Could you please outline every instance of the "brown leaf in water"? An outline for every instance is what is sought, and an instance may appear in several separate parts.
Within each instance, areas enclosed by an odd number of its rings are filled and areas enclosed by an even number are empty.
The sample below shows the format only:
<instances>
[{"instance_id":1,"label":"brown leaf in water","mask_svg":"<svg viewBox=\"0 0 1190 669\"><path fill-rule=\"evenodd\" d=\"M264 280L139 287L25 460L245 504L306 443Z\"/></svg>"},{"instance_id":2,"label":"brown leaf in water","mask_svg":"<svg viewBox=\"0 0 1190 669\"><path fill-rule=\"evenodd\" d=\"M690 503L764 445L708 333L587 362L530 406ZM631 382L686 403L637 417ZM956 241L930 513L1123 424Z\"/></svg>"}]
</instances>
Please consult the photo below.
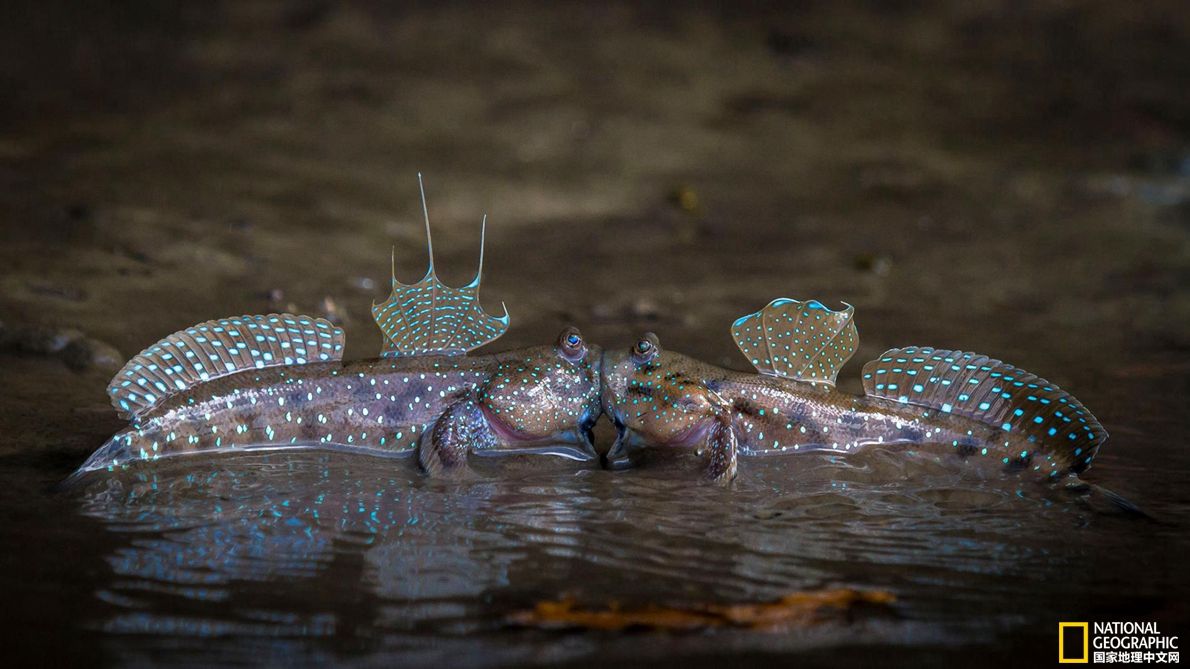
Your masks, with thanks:
<instances>
[{"instance_id":1,"label":"brown leaf in water","mask_svg":"<svg viewBox=\"0 0 1190 669\"><path fill-rule=\"evenodd\" d=\"M539 602L532 610L516 612L509 617L511 623L524 626L546 628L574 628L608 631L617 631L633 628L674 631L686 631L717 627L735 627L770 631L809 626L849 611L859 604L887 605L894 601L894 595L885 591L859 591L848 588L789 593L776 601L733 605L709 604L681 608L652 605L634 609L624 609L614 602L604 609L580 609L572 599Z\"/></svg>"}]
</instances>

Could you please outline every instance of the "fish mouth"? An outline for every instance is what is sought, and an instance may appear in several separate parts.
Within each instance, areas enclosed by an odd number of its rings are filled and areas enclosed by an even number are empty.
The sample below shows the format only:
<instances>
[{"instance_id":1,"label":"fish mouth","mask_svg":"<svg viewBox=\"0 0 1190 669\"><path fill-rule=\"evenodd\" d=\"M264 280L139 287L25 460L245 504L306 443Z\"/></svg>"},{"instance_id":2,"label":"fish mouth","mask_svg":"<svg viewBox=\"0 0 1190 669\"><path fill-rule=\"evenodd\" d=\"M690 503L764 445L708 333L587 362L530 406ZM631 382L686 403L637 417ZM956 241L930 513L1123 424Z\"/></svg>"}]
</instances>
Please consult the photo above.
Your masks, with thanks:
<instances>
[{"instance_id":1,"label":"fish mouth","mask_svg":"<svg viewBox=\"0 0 1190 669\"><path fill-rule=\"evenodd\" d=\"M634 464L635 457L648 443L629 428L618 406L616 387L621 387L622 375L615 374L617 366L622 360L613 353L610 357L608 351L604 350L600 360L601 407L603 412L611 421L616 431L616 438L612 446L603 457L604 468L614 470L631 468Z\"/></svg>"},{"instance_id":2,"label":"fish mouth","mask_svg":"<svg viewBox=\"0 0 1190 669\"><path fill-rule=\"evenodd\" d=\"M599 416L598 412L583 417L575 427L542 437L525 434L508 425L481 406L489 427L497 434L499 446L477 449L472 452L482 456L493 456L531 454L553 455L579 461L591 461L600 457L594 445L593 428Z\"/></svg>"},{"instance_id":3,"label":"fish mouth","mask_svg":"<svg viewBox=\"0 0 1190 669\"><path fill-rule=\"evenodd\" d=\"M600 455L595 446L594 428L602 412L593 412L593 414L584 417L579 423L575 430L563 433L566 442L560 441L540 452L583 461L598 460Z\"/></svg>"},{"instance_id":4,"label":"fish mouth","mask_svg":"<svg viewBox=\"0 0 1190 669\"><path fill-rule=\"evenodd\" d=\"M664 440L629 427L623 416L615 407L605 407L605 411L613 423L617 435L614 444L604 457L604 467L611 470L620 470L632 468L641 463L647 451L656 453L662 450L671 452L696 442L706 433L706 425L695 425L685 432L673 438Z\"/></svg>"},{"instance_id":5,"label":"fish mouth","mask_svg":"<svg viewBox=\"0 0 1190 669\"><path fill-rule=\"evenodd\" d=\"M666 449L672 452L683 448L690 447L704 439L711 425L711 421L701 421L682 433L664 441L649 439L628 427L614 411L609 412L617 431L616 441L605 457L605 468L616 470L633 467L647 448L658 449Z\"/></svg>"},{"instance_id":6,"label":"fish mouth","mask_svg":"<svg viewBox=\"0 0 1190 669\"><path fill-rule=\"evenodd\" d=\"M564 434L542 440L538 443L519 444L511 448L481 449L473 452L480 457L497 457L511 455L543 455L554 456L582 462L592 461L600 457L589 444L568 443L564 440L567 435Z\"/></svg>"},{"instance_id":7,"label":"fish mouth","mask_svg":"<svg viewBox=\"0 0 1190 669\"><path fill-rule=\"evenodd\" d=\"M595 441L594 428L598 421L601 412L582 420L578 427L578 431L584 442L585 449L590 453L592 457L599 457L598 451L595 447Z\"/></svg>"},{"instance_id":8,"label":"fish mouth","mask_svg":"<svg viewBox=\"0 0 1190 669\"><path fill-rule=\"evenodd\" d=\"M493 449L481 449L474 452L481 456L526 455L549 455L567 458L580 462L588 462L599 458L599 451L595 451L594 420L588 425L585 421L574 429L556 433L548 437L532 438L517 438L509 439L507 444Z\"/></svg>"},{"instance_id":9,"label":"fish mouth","mask_svg":"<svg viewBox=\"0 0 1190 669\"><path fill-rule=\"evenodd\" d=\"M609 407L604 410L611 419L616 430L616 439L612 447L606 455L604 464L607 469L617 470L633 467L632 456L641 446L636 434L628 429L625 423L613 408Z\"/></svg>"},{"instance_id":10,"label":"fish mouth","mask_svg":"<svg viewBox=\"0 0 1190 669\"><path fill-rule=\"evenodd\" d=\"M494 448L478 449L472 452L482 457L495 457L509 455L545 455L556 456L578 461L589 461L598 459L599 455L594 446L592 435L589 429L580 428L565 431L546 437L530 439L520 438L509 439L505 444Z\"/></svg>"}]
</instances>

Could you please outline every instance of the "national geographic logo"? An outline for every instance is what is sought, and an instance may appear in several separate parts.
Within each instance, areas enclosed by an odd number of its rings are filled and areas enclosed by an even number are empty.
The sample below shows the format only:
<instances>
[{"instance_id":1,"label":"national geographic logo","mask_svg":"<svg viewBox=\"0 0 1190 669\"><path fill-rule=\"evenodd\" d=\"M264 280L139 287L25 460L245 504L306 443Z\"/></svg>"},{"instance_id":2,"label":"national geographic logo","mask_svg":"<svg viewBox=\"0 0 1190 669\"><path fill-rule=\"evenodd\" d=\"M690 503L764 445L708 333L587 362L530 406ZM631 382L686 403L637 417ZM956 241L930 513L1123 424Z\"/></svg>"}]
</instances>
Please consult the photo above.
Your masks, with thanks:
<instances>
[{"instance_id":1,"label":"national geographic logo","mask_svg":"<svg viewBox=\"0 0 1190 669\"><path fill-rule=\"evenodd\" d=\"M1178 644L1179 636L1165 635L1160 632L1155 622L1060 622L1058 628L1058 663L1069 664L1103 663L1158 664L1180 664L1180 654Z\"/></svg>"},{"instance_id":2,"label":"national geographic logo","mask_svg":"<svg viewBox=\"0 0 1190 669\"><path fill-rule=\"evenodd\" d=\"M1089 659L1089 624L1085 622L1059 622L1059 663L1087 663Z\"/></svg>"}]
</instances>

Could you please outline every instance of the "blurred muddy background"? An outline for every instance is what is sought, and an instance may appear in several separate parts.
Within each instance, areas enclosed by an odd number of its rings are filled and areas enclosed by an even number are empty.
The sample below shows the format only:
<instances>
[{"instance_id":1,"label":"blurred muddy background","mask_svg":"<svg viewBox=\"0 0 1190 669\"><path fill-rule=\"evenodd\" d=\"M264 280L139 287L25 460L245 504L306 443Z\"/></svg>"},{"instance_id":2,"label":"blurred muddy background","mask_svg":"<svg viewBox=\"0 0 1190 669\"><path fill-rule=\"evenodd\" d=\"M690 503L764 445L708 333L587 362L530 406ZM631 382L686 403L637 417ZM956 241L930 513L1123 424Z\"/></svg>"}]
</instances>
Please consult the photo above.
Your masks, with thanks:
<instances>
[{"instance_id":1,"label":"blurred muddy background","mask_svg":"<svg viewBox=\"0 0 1190 669\"><path fill-rule=\"evenodd\" d=\"M749 3L727 7L708 3L344 3L300 0L262 3L5 3L0 14L0 452L6 473L0 499L5 652L63 651L87 659L109 602L92 596L109 567L93 557L115 541L100 522L77 517L77 501L49 489L122 425L106 402L105 383L128 355L186 325L224 315L289 310L341 319L348 332L348 358L375 356L380 343L368 307L386 293L392 246L399 279L414 280L426 269L416 174L425 174L440 277L464 284L475 270L480 217L489 214L485 302L491 311L506 302L513 324L498 348L542 343L570 323L604 346L626 346L643 330L657 331L663 346L743 369L726 327L779 295L855 304L862 343L840 385L858 391L858 366L891 345L924 344L990 353L1068 388L1093 410L1113 435L1088 477L1169 518L1185 518L1190 342L1190 12L1184 2ZM1128 615L1185 623L1185 577L1148 526L1131 530L1132 562L1172 598L1136 602ZM1037 646L1051 654L1049 630L1033 630Z\"/></svg>"}]
</instances>

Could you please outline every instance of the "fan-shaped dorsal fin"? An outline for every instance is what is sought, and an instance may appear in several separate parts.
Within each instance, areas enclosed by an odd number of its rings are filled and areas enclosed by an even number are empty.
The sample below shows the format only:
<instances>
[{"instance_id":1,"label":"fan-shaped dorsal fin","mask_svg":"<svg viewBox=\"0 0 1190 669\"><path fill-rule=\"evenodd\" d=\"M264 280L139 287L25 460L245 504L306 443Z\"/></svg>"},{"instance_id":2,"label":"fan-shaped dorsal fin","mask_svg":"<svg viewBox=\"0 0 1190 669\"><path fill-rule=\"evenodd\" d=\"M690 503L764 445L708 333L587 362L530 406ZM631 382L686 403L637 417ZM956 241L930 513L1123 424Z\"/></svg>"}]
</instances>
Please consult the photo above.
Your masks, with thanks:
<instances>
[{"instance_id":1,"label":"fan-shaped dorsal fin","mask_svg":"<svg viewBox=\"0 0 1190 669\"><path fill-rule=\"evenodd\" d=\"M479 302L479 290L482 279L484 250L486 239L486 214L481 225L481 243L479 267L472 282L461 288L448 287L436 278L428 211L420 172L418 177L426 229L429 265L426 275L420 282L408 285L400 283L395 277L395 250L390 295L387 300L372 306L373 317L384 336L381 357L421 355L460 355L495 340L507 330L510 318L505 306L503 317L494 317L485 312Z\"/></svg>"},{"instance_id":2,"label":"fan-shaped dorsal fin","mask_svg":"<svg viewBox=\"0 0 1190 669\"><path fill-rule=\"evenodd\" d=\"M844 302L845 310L833 311L816 300L802 302L786 298L778 298L759 311L739 318L732 324L731 333L738 347L760 373L814 383L821 383L834 386L838 372L857 349L858 335L853 320L854 308Z\"/></svg>"}]
</instances>

